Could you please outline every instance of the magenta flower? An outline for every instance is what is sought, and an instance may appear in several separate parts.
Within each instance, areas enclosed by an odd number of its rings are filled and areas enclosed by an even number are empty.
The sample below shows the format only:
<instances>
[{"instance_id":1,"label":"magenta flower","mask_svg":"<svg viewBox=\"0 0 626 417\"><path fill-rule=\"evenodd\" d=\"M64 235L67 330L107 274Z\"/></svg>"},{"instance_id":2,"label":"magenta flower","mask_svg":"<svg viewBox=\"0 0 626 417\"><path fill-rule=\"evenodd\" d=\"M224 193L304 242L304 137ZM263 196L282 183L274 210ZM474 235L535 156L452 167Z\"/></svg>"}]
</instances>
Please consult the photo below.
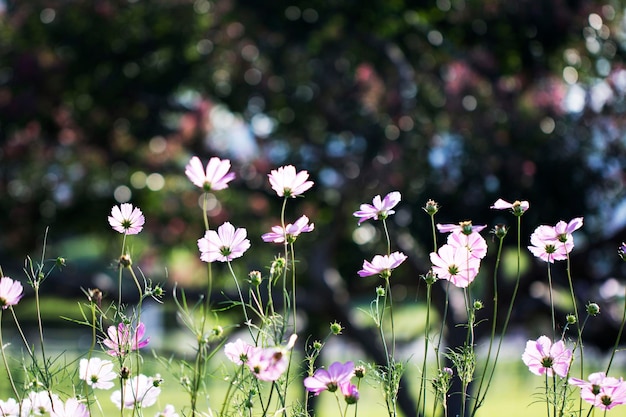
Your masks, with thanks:
<instances>
[{"instance_id":1,"label":"magenta flower","mask_svg":"<svg viewBox=\"0 0 626 417\"><path fill-rule=\"evenodd\" d=\"M469 251L472 256L479 259L483 259L486 255L487 251L487 244L484 238L477 232L472 232L471 234L467 234L456 232L448 234L447 243L455 248L464 247Z\"/></svg>"},{"instance_id":2,"label":"magenta flower","mask_svg":"<svg viewBox=\"0 0 626 417\"><path fill-rule=\"evenodd\" d=\"M474 226L472 225L471 221L464 221L457 224L437 224L436 226L439 232L444 233L453 232L459 232L468 235L472 233L476 233L481 231L487 227L486 225Z\"/></svg>"},{"instance_id":3,"label":"magenta flower","mask_svg":"<svg viewBox=\"0 0 626 417\"><path fill-rule=\"evenodd\" d=\"M296 238L302 233L311 232L314 228L314 223L309 223L309 218L303 214L295 223L286 225L284 229L279 225L272 227L272 231L264 234L261 236L264 242L282 243L284 242L291 243L295 242Z\"/></svg>"},{"instance_id":4,"label":"magenta flower","mask_svg":"<svg viewBox=\"0 0 626 417\"><path fill-rule=\"evenodd\" d=\"M328 368L328 370L322 369L316 370L314 374L304 379L304 385L307 391L311 392L315 395L319 395L323 391L327 390L330 392L334 392L344 384L349 384L351 379L354 375L354 364L351 360L344 364L337 362L332 363Z\"/></svg>"},{"instance_id":5,"label":"magenta flower","mask_svg":"<svg viewBox=\"0 0 626 417\"><path fill-rule=\"evenodd\" d=\"M19 302L23 295L23 287L21 283L10 278L5 276L5 277L0 278L0 305L2 309L6 309L10 306L16 305Z\"/></svg>"},{"instance_id":6,"label":"magenta flower","mask_svg":"<svg viewBox=\"0 0 626 417\"><path fill-rule=\"evenodd\" d=\"M313 186L313 181L308 181L309 175L307 171L296 172L295 166L290 165L280 167L276 170L272 170L268 176L272 189L274 189L279 197L283 197L287 198L291 197L295 197L302 194Z\"/></svg>"},{"instance_id":7,"label":"magenta flower","mask_svg":"<svg viewBox=\"0 0 626 417\"><path fill-rule=\"evenodd\" d=\"M533 374L552 376L553 374L563 377L567 376L572 357L572 351L566 348L564 342L560 340L553 344L551 340L546 336L541 336L535 341L531 340L527 341L526 348L522 356L522 360Z\"/></svg>"},{"instance_id":8,"label":"magenta flower","mask_svg":"<svg viewBox=\"0 0 626 417\"><path fill-rule=\"evenodd\" d=\"M436 274L438 278L448 280L454 285L461 288L466 288L474 280L478 273L480 266L480 259L474 256L466 246L455 247L449 244L445 244L439 248L437 252L430 253L430 259L433 266L432 271Z\"/></svg>"},{"instance_id":9,"label":"magenta flower","mask_svg":"<svg viewBox=\"0 0 626 417\"><path fill-rule=\"evenodd\" d=\"M224 353L228 359L235 363L240 365L246 363L251 355L253 351L257 349L256 347L245 342L239 338L234 342L227 343L224 347Z\"/></svg>"},{"instance_id":10,"label":"magenta flower","mask_svg":"<svg viewBox=\"0 0 626 417\"><path fill-rule=\"evenodd\" d=\"M571 378L567 381L571 384L581 388L580 396L583 400L601 409L606 410L610 409L617 405L626 403L626 384L622 378L618 379L613 377L607 377L604 372L597 372L589 375L589 380L587 381L576 378Z\"/></svg>"},{"instance_id":11,"label":"magenta flower","mask_svg":"<svg viewBox=\"0 0 626 417\"><path fill-rule=\"evenodd\" d=\"M64 404L61 400L55 401L53 409L50 412L50 417L89 417L89 411L87 407L84 403L79 402L76 398L68 398Z\"/></svg>"},{"instance_id":12,"label":"magenta flower","mask_svg":"<svg viewBox=\"0 0 626 417\"><path fill-rule=\"evenodd\" d=\"M231 223L226 222L217 229L217 232L213 230L208 230L203 238L198 239L197 243L201 254L201 260L205 262L212 262L217 261L224 262L228 262L236 258L241 257L250 246L250 242L246 237L248 232L243 228L235 228Z\"/></svg>"},{"instance_id":13,"label":"magenta flower","mask_svg":"<svg viewBox=\"0 0 626 417\"><path fill-rule=\"evenodd\" d=\"M136 330L133 331L130 324L120 323L116 326L110 326L107 330L108 338L103 340L104 345L110 349L106 352L113 356L124 356L131 351L145 347L149 342L149 338L142 340L145 334L145 326L142 322L138 324Z\"/></svg>"},{"instance_id":14,"label":"magenta flower","mask_svg":"<svg viewBox=\"0 0 626 417\"><path fill-rule=\"evenodd\" d=\"M401 200L401 193L396 191L388 194L381 200L380 195L377 195L373 198L372 205L368 204L361 204L360 210L353 213L354 217L359 217L358 225L369 219L382 220L386 219L390 215L395 213L395 211L391 209L396 206Z\"/></svg>"},{"instance_id":15,"label":"magenta flower","mask_svg":"<svg viewBox=\"0 0 626 417\"><path fill-rule=\"evenodd\" d=\"M353 383L348 382L340 384L340 390L344 396L344 398L347 404L354 404L358 401L359 397L359 393L357 388Z\"/></svg>"},{"instance_id":16,"label":"magenta flower","mask_svg":"<svg viewBox=\"0 0 626 417\"><path fill-rule=\"evenodd\" d=\"M358 271L358 275L361 277L376 275L380 275L384 278L389 278L393 269L397 268L401 264L408 258L403 252L394 252L389 255L375 255L371 262L364 260L362 270Z\"/></svg>"},{"instance_id":17,"label":"magenta flower","mask_svg":"<svg viewBox=\"0 0 626 417\"><path fill-rule=\"evenodd\" d=\"M185 168L185 173L191 182L195 185L202 188L205 192L222 190L228 187L228 183L235 178L235 173L229 172L231 165L230 160L222 160L217 157L212 157L209 161L205 169L197 156L193 156Z\"/></svg>"},{"instance_id":18,"label":"magenta flower","mask_svg":"<svg viewBox=\"0 0 626 417\"><path fill-rule=\"evenodd\" d=\"M129 203L124 203L119 206L114 206L111 211L111 216L108 217L109 223L114 230L120 233L130 235L138 234L142 231L145 220L141 210Z\"/></svg>"},{"instance_id":19,"label":"magenta flower","mask_svg":"<svg viewBox=\"0 0 626 417\"><path fill-rule=\"evenodd\" d=\"M504 210L508 209L517 216L520 216L529 209L529 201L517 201L517 200L512 203L510 203L502 199L498 199L490 208L500 210Z\"/></svg>"}]
</instances>

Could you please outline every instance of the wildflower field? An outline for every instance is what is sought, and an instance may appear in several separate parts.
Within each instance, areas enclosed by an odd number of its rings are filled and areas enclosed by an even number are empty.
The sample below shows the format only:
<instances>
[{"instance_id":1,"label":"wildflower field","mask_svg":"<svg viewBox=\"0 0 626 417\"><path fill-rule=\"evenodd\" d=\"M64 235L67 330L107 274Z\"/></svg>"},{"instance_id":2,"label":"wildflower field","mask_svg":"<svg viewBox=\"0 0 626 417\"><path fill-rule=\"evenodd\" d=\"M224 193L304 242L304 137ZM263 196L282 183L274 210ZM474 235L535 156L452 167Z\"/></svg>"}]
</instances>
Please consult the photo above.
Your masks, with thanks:
<instances>
[{"instance_id":1,"label":"wildflower field","mask_svg":"<svg viewBox=\"0 0 626 417\"><path fill-rule=\"evenodd\" d=\"M404 266L410 255L396 249L387 222L403 199L396 190L354 209L355 227L373 221L383 230L386 250L365 260L355 276L380 281L371 300L352 307L370 326L385 355L376 363L341 339L347 329L338 321L330 322L326 338L314 339L299 332L297 242L315 229L314 220L303 215L294 220L286 217L286 208L314 186L307 171L299 171L292 165L282 166L268 173L269 185L282 201L280 223L261 236L261 240L280 249L264 273L255 269L242 275L235 266L253 248L245 227L227 222L214 226L206 208L208 193L220 193L235 177L229 161L213 157L206 166L195 156L186 167L185 175L199 190L204 230L197 238L198 257L206 264L205 294L194 302L188 300L184 290L174 287L170 293L136 267L132 241L140 239L148 214L129 202L114 206L107 218L112 233L119 233L121 247L117 260L118 292L106 296L97 288L84 289L85 300L76 305L72 317L65 315L66 325L79 327L86 335L84 346L72 346L66 332L61 343L48 342L45 324L52 311L42 309L46 284L60 275L69 260L59 256L50 259L44 251L40 259L26 258L23 279L2 274L0 281L2 358L7 378L2 386L5 396L0 402L2 416L112 416L288 416L329 415L352 416L449 415L449 404L460 401L459 416L491 416L514 407L520 415L577 416L608 413L626 403L626 383L617 372L621 333L626 321L626 309L615 345L606 357L588 354L583 343L584 328L601 313L594 301L580 306L574 296L569 255L575 248L575 233L585 225L583 217L537 227L529 238L521 239L520 226L530 202L496 200L490 209L509 212L513 225L476 225L467 219L455 224L440 224L435 219L441 207L431 199L422 207L432 224L431 268L420 277L425 286L425 305L394 304L392 279L395 270ZM521 251L528 251L546 267L551 313L549 330L524 342L507 336L519 281ZM497 250L496 263L500 264L502 243L508 235L517 239L517 279L511 300L475 300L471 291L478 279L492 279L498 289L499 264L491 277L480 276L481 263L489 250ZM159 341L150 336L149 306L174 310L180 327L158 336L178 347L187 346L187 354L174 350L168 355L150 347ZM564 267L568 277L571 313L564 317L557 316L552 288L552 269ZM451 302L461 302L466 314L457 324L466 334L459 346L448 344L444 322ZM221 271L230 276L235 296L227 305L212 302L215 263L227 266ZM36 331L24 332L19 319L25 284L32 286ZM444 318L438 317L431 305L433 288L445 294ZM410 349L398 343L400 329L419 328ZM133 304L125 303L123 280L132 282L139 297ZM491 327L489 340L478 340L474 333L478 325ZM220 318L236 310L244 320L233 324ZM495 302L493 317L480 317L487 302ZM497 309L508 311L503 323L497 323ZM406 398L412 399L413 410L406 410ZM493 234L491 245L481 233ZM625 256L626 244L614 256Z\"/></svg>"}]
</instances>

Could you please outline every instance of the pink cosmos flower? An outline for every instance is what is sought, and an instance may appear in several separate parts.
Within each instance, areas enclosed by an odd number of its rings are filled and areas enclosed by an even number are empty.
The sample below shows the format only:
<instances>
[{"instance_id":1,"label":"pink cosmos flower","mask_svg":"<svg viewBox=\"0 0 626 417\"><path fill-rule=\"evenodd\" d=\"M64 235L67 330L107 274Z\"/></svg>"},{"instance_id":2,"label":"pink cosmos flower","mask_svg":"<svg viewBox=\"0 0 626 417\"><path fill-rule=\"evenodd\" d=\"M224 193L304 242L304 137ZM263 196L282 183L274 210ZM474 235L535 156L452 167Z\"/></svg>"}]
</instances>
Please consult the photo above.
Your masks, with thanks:
<instances>
[{"instance_id":1,"label":"pink cosmos flower","mask_svg":"<svg viewBox=\"0 0 626 417\"><path fill-rule=\"evenodd\" d=\"M487 244L484 238L477 232L472 232L470 235L457 232L453 232L448 235L447 242L450 245L455 248L464 247L469 251L472 256L481 259L485 258L487 251Z\"/></svg>"},{"instance_id":2,"label":"pink cosmos flower","mask_svg":"<svg viewBox=\"0 0 626 417\"><path fill-rule=\"evenodd\" d=\"M394 252L389 255L375 255L371 262L364 260L362 270L358 271L358 275L361 277L380 275L384 278L389 278L393 269L397 268L401 264L407 259L407 256L401 252Z\"/></svg>"},{"instance_id":3,"label":"pink cosmos flower","mask_svg":"<svg viewBox=\"0 0 626 417\"><path fill-rule=\"evenodd\" d=\"M546 336L541 336L535 341L531 340L527 341L526 348L522 356L522 359L532 373L538 375L545 375L552 376L553 374L563 377L567 376L572 357L572 351L566 348L564 342L560 340L553 344L551 340Z\"/></svg>"},{"instance_id":4,"label":"pink cosmos flower","mask_svg":"<svg viewBox=\"0 0 626 417\"><path fill-rule=\"evenodd\" d=\"M302 215L295 223L286 225L284 229L279 225L272 227L272 231L264 234L261 236L264 242L282 243L284 242L291 243L295 242L296 238L302 233L311 232L314 228L314 223L309 223L309 219L306 215Z\"/></svg>"},{"instance_id":5,"label":"pink cosmos flower","mask_svg":"<svg viewBox=\"0 0 626 417\"><path fill-rule=\"evenodd\" d=\"M354 404L358 401L359 397L359 393L357 388L353 383L348 382L340 385L340 390L344 396L344 398L347 404Z\"/></svg>"},{"instance_id":6,"label":"pink cosmos flower","mask_svg":"<svg viewBox=\"0 0 626 417\"><path fill-rule=\"evenodd\" d=\"M322 369L316 370L314 374L304 379L304 385L307 391L311 392L315 395L319 395L323 391L335 392L340 387L345 384L349 384L351 379L354 375L354 363L349 361L344 364L337 362L333 362L328 368L328 370Z\"/></svg>"},{"instance_id":7,"label":"pink cosmos flower","mask_svg":"<svg viewBox=\"0 0 626 417\"><path fill-rule=\"evenodd\" d=\"M114 386L114 381L118 377L117 373L113 371L114 364L110 361L94 357L89 359L81 359L79 366L79 378L84 381L93 388L108 390Z\"/></svg>"},{"instance_id":8,"label":"pink cosmos flower","mask_svg":"<svg viewBox=\"0 0 626 417\"><path fill-rule=\"evenodd\" d=\"M198 247L201 253L201 260L205 262L212 262L217 261L224 262L228 262L236 258L241 257L250 246L250 242L246 237L248 232L243 228L235 228L231 223L226 222L217 229L217 232L213 230L208 230L203 238L201 238L197 241Z\"/></svg>"},{"instance_id":9,"label":"pink cosmos flower","mask_svg":"<svg viewBox=\"0 0 626 417\"><path fill-rule=\"evenodd\" d=\"M476 232L476 233L481 231L487 227L486 225L474 226L472 225L471 221L464 221L457 224L437 224L436 226L439 232L444 233L453 232L457 232L465 234L470 234Z\"/></svg>"},{"instance_id":10,"label":"pink cosmos flower","mask_svg":"<svg viewBox=\"0 0 626 417\"><path fill-rule=\"evenodd\" d=\"M618 379L613 377L607 377L604 372L597 372L589 375L588 381L576 378L571 378L567 381L571 384L581 388L581 398L587 402L603 410L607 410L617 405L626 403L626 384L622 378Z\"/></svg>"},{"instance_id":11,"label":"pink cosmos flower","mask_svg":"<svg viewBox=\"0 0 626 417\"><path fill-rule=\"evenodd\" d=\"M257 379L264 381L275 381L279 379L282 374L286 371L289 364L289 357L290 351L293 347L297 339L297 334L292 334L286 346L271 347L267 348L255 347L251 349L246 363L248 367Z\"/></svg>"},{"instance_id":12,"label":"pink cosmos flower","mask_svg":"<svg viewBox=\"0 0 626 417\"><path fill-rule=\"evenodd\" d=\"M113 356L124 356L131 351L145 347L149 342L149 338L141 340L144 336L145 332L145 325L140 322L134 332L130 324L120 323L117 326L110 326L107 330L108 338L103 340L104 345L110 349L106 352Z\"/></svg>"},{"instance_id":13,"label":"pink cosmos flower","mask_svg":"<svg viewBox=\"0 0 626 417\"><path fill-rule=\"evenodd\" d=\"M257 349L256 347L245 342L239 338L234 342L227 343L224 347L224 352L227 358L236 364L241 365L247 362L253 351Z\"/></svg>"},{"instance_id":14,"label":"pink cosmos flower","mask_svg":"<svg viewBox=\"0 0 626 417\"><path fill-rule=\"evenodd\" d=\"M175 410L174 406L170 404L169 404L165 406L164 410L155 414L155 417L179 417L179 415Z\"/></svg>"},{"instance_id":15,"label":"pink cosmos flower","mask_svg":"<svg viewBox=\"0 0 626 417\"><path fill-rule=\"evenodd\" d=\"M432 271L436 274L438 278L448 280L454 285L461 288L466 288L474 280L478 273L480 266L480 259L472 255L467 246L463 246L455 247L449 244L445 244L439 248L437 252L430 253L430 259L433 266Z\"/></svg>"},{"instance_id":16,"label":"pink cosmos flower","mask_svg":"<svg viewBox=\"0 0 626 417\"><path fill-rule=\"evenodd\" d=\"M64 404L61 400L55 402L53 409L50 413L50 417L89 417L89 411L87 407L84 403L80 403L76 398L68 398Z\"/></svg>"},{"instance_id":17,"label":"pink cosmos flower","mask_svg":"<svg viewBox=\"0 0 626 417\"><path fill-rule=\"evenodd\" d=\"M396 191L388 194L381 200L380 195L377 195L373 198L372 205L368 204L361 204L360 210L353 213L354 217L359 217L358 225L369 219L382 220L386 219L390 215L395 213L395 211L391 209L396 206L401 200L401 193Z\"/></svg>"},{"instance_id":18,"label":"pink cosmos flower","mask_svg":"<svg viewBox=\"0 0 626 417\"><path fill-rule=\"evenodd\" d=\"M10 278L5 276L5 277L0 278L0 305L2 309L6 309L10 306L15 305L19 302L23 295L23 287L21 283Z\"/></svg>"},{"instance_id":19,"label":"pink cosmos flower","mask_svg":"<svg viewBox=\"0 0 626 417\"><path fill-rule=\"evenodd\" d=\"M111 211L111 216L108 217L109 223L114 230L120 233L130 235L138 234L142 231L145 220L141 210L129 203L124 203L119 206L114 206Z\"/></svg>"},{"instance_id":20,"label":"pink cosmos flower","mask_svg":"<svg viewBox=\"0 0 626 417\"><path fill-rule=\"evenodd\" d=\"M228 183L235 178L235 173L229 172L231 165L230 160L222 160L217 157L212 157L209 161L205 169L197 156L193 156L185 168L185 173L191 182L205 191L215 191L222 190L228 187Z\"/></svg>"},{"instance_id":21,"label":"pink cosmos flower","mask_svg":"<svg viewBox=\"0 0 626 417\"><path fill-rule=\"evenodd\" d=\"M573 232L581 227L583 223L583 217L573 219L567 223L563 221L559 221L554 227L545 225L538 226L531 236L531 245L527 247L532 254L545 261L552 263L556 260L565 260L574 247Z\"/></svg>"},{"instance_id":22,"label":"pink cosmos flower","mask_svg":"<svg viewBox=\"0 0 626 417\"><path fill-rule=\"evenodd\" d=\"M256 376L257 379L264 381L275 381L279 379L281 375L285 372L288 366L288 352L284 349L280 347L273 347L269 348L256 348L251 351L247 364L252 373Z\"/></svg>"},{"instance_id":23,"label":"pink cosmos flower","mask_svg":"<svg viewBox=\"0 0 626 417\"><path fill-rule=\"evenodd\" d=\"M145 408L155 404L161 391L158 381L151 377L147 377L146 375L141 374L137 376L127 380L124 385L124 401L122 405L122 396L120 390L114 391L111 396L111 401L119 408L133 409L138 408Z\"/></svg>"},{"instance_id":24,"label":"pink cosmos flower","mask_svg":"<svg viewBox=\"0 0 626 417\"><path fill-rule=\"evenodd\" d=\"M530 239L531 245L527 247L531 253L535 256L546 262L552 263L556 260L562 260L567 259L567 254L573 249L573 241L571 240L568 242L560 243L552 237L553 233L553 227L544 225L536 228Z\"/></svg>"},{"instance_id":25,"label":"pink cosmos flower","mask_svg":"<svg viewBox=\"0 0 626 417\"><path fill-rule=\"evenodd\" d=\"M490 208L500 210L504 210L508 209L517 216L520 216L529 209L529 201L517 201L517 200L512 203L510 203L502 199L498 199Z\"/></svg>"},{"instance_id":26,"label":"pink cosmos flower","mask_svg":"<svg viewBox=\"0 0 626 417\"><path fill-rule=\"evenodd\" d=\"M7 417L20 417L20 405L14 398L10 398L6 401L0 400L0 416Z\"/></svg>"},{"instance_id":27,"label":"pink cosmos flower","mask_svg":"<svg viewBox=\"0 0 626 417\"><path fill-rule=\"evenodd\" d=\"M287 198L291 197L295 198L296 196L300 195L312 187L314 183L313 181L308 181L309 175L307 171L296 172L295 166L287 165L271 171L268 175L271 187L275 190L278 196Z\"/></svg>"}]
</instances>

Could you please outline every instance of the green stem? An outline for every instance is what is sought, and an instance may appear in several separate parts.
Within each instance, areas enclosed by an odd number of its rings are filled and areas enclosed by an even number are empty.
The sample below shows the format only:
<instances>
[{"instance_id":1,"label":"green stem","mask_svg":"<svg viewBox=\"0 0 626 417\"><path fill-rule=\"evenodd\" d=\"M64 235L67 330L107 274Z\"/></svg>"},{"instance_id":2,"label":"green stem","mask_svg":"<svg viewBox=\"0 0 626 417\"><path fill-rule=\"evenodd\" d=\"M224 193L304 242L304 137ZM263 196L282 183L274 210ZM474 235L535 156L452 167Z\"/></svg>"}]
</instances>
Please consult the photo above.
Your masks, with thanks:
<instances>
[{"instance_id":1,"label":"green stem","mask_svg":"<svg viewBox=\"0 0 626 417\"><path fill-rule=\"evenodd\" d=\"M426 319L424 339L424 353L422 365L422 378L421 378L417 404L416 415L420 415L419 409L422 409L421 415L425 417L426 399L426 366L428 349L429 345L430 315L431 304L432 284L428 282L427 287L427 292L426 296L427 304Z\"/></svg>"},{"instance_id":2,"label":"green stem","mask_svg":"<svg viewBox=\"0 0 626 417\"><path fill-rule=\"evenodd\" d=\"M8 377L14 394L16 398L17 402L21 402L21 398L18 392L13 379L6 355L5 348L2 335L2 313L3 309L0 309L0 348L3 360Z\"/></svg>"},{"instance_id":3,"label":"green stem","mask_svg":"<svg viewBox=\"0 0 626 417\"><path fill-rule=\"evenodd\" d=\"M622 313L622 318L621 322L616 339L606 370L605 374L608 375L614 359L616 352L617 352L623 331L626 324L626 288L625 290L624 298L625 304Z\"/></svg>"},{"instance_id":4,"label":"green stem","mask_svg":"<svg viewBox=\"0 0 626 417\"><path fill-rule=\"evenodd\" d=\"M498 250L494 270L493 278L494 294L494 306L492 318L492 323L491 334L487 353L485 361L485 365L482 373L477 391L477 401L475 401L471 416L473 417L484 401L492 379L494 374L499 352L503 337L507 328L504 327L502 331L494 360L490 370L489 367L496 330L498 309L498 287L497 278L503 246L503 236L499 240ZM484 393L482 389L487 373L489 373ZM509 307L509 312L511 311L513 303ZM519 255L518 257L518 269L519 267ZM505 320L505 326L506 326L508 320ZM507 319L510 317L507 314Z\"/></svg>"}]
</instances>

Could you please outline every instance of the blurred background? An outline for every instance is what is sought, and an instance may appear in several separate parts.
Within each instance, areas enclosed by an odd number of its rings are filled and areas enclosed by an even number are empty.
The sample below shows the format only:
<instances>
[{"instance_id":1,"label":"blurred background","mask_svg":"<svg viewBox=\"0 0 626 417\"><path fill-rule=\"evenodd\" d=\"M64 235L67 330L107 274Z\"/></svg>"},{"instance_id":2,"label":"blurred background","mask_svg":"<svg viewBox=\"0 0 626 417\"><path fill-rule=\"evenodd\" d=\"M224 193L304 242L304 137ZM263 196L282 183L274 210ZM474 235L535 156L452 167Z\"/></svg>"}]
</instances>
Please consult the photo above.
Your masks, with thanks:
<instances>
[{"instance_id":1,"label":"blurred background","mask_svg":"<svg viewBox=\"0 0 626 417\"><path fill-rule=\"evenodd\" d=\"M348 337L367 341L366 329L354 317L351 306L371 300L379 281L356 276L364 260L386 249L382 230L372 221L358 227L352 213L377 194L400 190L403 199L389 225L394 250L407 252L411 262L393 273L394 300L403 305L420 305L425 291L420 275L429 269L428 254L433 247L430 219L421 209L429 198L439 202L438 223L515 224L512 214L488 209L496 199L529 200L531 207L522 220L522 248L537 225L584 216L585 225L576 235L571 270L580 305L593 301L601 305L603 316L584 332L590 343L603 350L613 345L623 310L625 269L616 249L626 237L626 65L626 6L622 0L461 0L403 1L302 0L261 2L253 0L0 0L0 263L5 274L21 279L24 256L40 257L47 229L47 257L65 256L68 265L46 282L48 291L65 299L82 296L81 289L96 287L113 294L116 287L114 265L122 241L106 222L112 205L128 201L141 208L148 219L145 230L132 241L135 260L146 276L169 287L175 282L192 290L201 286L205 270L198 258L196 242L203 232L199 190L188 181L183 170L191 156L230 158L237 176L230 188L211 197L209 210L212 226L228 221L248 229L253 250L237 263L242 273L267 266L281 248L262 243L260 236L279 220L280 201L266 183L269 171L287 163L308 171L317 185L303 198L288 202L288 220L307 213L316 229L298 241L301 304L311 334L325 334L329 321L338 320L353 330ZM523 253L521 287L513 322L516 328L549 326L546 266ZM507 236L502 276L506 283L515 278L515 235ZM492 244L476 292L488 301L496 246ZM556 264L553 273L555 287L567 290L565 264ZM510 300L512 285L501 286L501 300ZM565 296L561 315L572 311ZM416 330L408 328L406 341L416 338ZM442 286L434 296L443 299Z\"/></svg>"}]
</instances>

